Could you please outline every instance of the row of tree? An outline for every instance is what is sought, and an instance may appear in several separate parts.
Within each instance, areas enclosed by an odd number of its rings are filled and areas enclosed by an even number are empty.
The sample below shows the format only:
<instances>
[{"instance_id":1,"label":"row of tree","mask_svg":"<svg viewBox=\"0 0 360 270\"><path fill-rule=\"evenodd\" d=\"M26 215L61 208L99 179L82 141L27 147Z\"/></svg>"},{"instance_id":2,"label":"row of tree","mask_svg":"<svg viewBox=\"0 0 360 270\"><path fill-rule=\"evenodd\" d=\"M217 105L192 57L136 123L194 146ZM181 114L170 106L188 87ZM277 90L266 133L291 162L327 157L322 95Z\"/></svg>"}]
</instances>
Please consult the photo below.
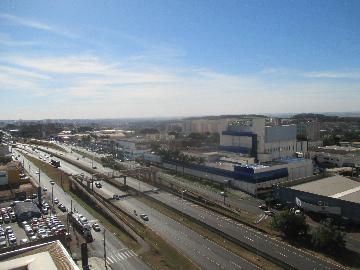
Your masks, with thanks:
<instances>
[{"instance_id":1,"label":"row of tree","mask_svg":"<svg viewBox=\"0 0 360 270\"><path fill-rule=\"evenodd\" d=\"M301 239L309 241L317 249L326 252L330 254L333 254L342 250L345 248L345 233L341 231L337 225L331 219L327 219L321 222L321 225L312 230L309 236L309 226L306 222L305 216L301 214L297 215L294 211L288 210L274 216L271 225L275 230L280 231L283 235L285 237L292 240L297 240Z\"/></svg>"},{"instance_id":2,"label":"row of tree","mask_svg":"<svg viewBox=\"0 0 360 270\"><path fill-rule=\"evenodd\" d=\"M158 149L157 154L164 160L176 162L186 165L187 164L202 164L206 161L205 160L203 157L199 157L188 155L187 155L178 150Z\"/></svg>"}]
</instances>

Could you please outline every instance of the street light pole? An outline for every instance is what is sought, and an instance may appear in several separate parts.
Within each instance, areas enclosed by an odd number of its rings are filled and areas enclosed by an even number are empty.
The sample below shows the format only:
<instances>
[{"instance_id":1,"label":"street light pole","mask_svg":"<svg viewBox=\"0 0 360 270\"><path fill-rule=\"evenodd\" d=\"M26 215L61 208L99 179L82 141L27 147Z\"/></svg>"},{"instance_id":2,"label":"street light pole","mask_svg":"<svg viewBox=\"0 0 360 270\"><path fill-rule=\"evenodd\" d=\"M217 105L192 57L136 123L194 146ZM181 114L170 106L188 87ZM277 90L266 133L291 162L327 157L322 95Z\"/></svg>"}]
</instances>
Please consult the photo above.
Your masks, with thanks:
<instances>
[{"instance_id":1,"label":"street light pole","mask_svg":"<svg viewBox=\"0 0 360 270\"><path fill-rule=\"evenodd\" d=\"M52 204L54 210L54 196L53 189L54 183L51 183L52 193Z\"/></svg>"},{"instance_id":2,"label":"street light pole","mask_svg":"<svg viewBox=\"0 0 360 270\"><path fill-rule=\"evenodd\" d=\"M39 187L41 187L41 183L40 174L40 168L38 168L39 175L38 179L39 183Z\"/></svg>"},{"instance_id":3,"label":"street light pole","mask_svg":"<svg viewBox=\"0 0 360 270\"><path fill-rule=\"evenodd\" d=\"M107 270L107 262L106 247L106 236L105 238L106 234L106 230L104 228L104 257L105 267Z\"/></svg>"},{"instance_id":4,"label":"street light pole","mask_svg":"<svg viewBox=\"0 0 360 270\"><path fill-rule=\"evenodd\" d=\"M62 183L63 179L62 172L60 169L60 174L61 186L63 189L63 181Z\"/></svg>"}]
</instances>

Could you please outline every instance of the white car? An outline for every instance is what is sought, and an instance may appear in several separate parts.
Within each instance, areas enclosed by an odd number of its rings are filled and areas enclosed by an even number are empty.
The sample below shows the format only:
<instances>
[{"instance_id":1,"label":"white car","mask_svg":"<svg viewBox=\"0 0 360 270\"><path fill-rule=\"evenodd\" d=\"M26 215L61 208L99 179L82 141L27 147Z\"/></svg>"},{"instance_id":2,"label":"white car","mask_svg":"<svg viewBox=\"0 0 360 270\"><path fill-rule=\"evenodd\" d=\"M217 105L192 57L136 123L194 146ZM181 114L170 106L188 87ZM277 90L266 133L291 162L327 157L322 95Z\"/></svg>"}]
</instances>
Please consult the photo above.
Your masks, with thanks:
<instances>
[{"instance_id":1,"label":"white car","mask_svg":"<svg viewBox=\"0 0 360 270\"><path fill-rule=\"evenodd\" d=\"M37 174L39 174L39 171L34 172Z\"/></svg>"},{"instance_id":2,"label":"white car","mask_svg":"<svg viewBox=\"0 0 360 270\"><path fill-rule=\"evenodd\" d=\"M58 198L55 198L54 201L55 204L58 204L59 202Z\"/></svg>"},{"instance_id":3,"label":"white car","mask_svg":"<svg viewBox=\"0 0 360 270\"><path fill-rule=\"evenodd\" d=\"M25 238L20 240L20 244L25 244L29 242L29 240Z\"/></svg>"}]
</instances>

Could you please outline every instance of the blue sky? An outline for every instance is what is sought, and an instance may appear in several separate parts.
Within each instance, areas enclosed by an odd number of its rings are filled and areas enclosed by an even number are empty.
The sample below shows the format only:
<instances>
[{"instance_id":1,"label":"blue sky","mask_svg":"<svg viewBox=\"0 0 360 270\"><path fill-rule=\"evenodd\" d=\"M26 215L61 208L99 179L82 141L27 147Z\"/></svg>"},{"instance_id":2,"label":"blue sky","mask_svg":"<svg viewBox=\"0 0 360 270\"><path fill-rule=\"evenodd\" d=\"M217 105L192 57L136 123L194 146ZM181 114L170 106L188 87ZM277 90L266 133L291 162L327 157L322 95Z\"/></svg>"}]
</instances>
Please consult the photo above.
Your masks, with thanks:
<instances>
[{"instance_id":1,"label":"blue sky","mask_svg":"<svg viewBox=\"0 0 360 270\"><path fill-rule=\"evenodd\" d=\"M253 113L359 111L360 97L360 1L181 1L0 1L0 96L2 103L0 110L0 119L87 118L115 118L205 115Z\"/></svg>"}]
</instances>

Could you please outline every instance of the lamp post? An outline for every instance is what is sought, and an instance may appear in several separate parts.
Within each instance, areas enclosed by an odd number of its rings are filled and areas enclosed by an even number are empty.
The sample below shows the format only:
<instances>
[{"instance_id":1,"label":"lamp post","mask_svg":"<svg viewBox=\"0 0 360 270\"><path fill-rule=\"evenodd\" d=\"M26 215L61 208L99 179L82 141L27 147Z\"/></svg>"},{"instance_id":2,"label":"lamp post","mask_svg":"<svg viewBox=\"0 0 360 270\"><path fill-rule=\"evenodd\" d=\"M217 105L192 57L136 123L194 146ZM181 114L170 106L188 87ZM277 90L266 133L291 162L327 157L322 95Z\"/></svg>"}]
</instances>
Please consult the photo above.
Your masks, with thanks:
<instances>
[{"instance_id":1,"label":"lamp post","mask_svg":"<svg viewBox=\"0 0 360 270\"><path fill-rule=\"evenodd\" d=\"M40 186L41 188L41 182L40 175L41 171L40 173L40 168L38 168L39 175L38 173L39 188Z\"/></svg>"},{"instance_id":2,"label":"lamp post","mask_svg":"<svg viewBox=\"0 0 360 270\"><path fill-rule=\"evenodd\" d=\"M52 192L51 190L52 194L52 204L54 210L54 196L53 187L55 183L53 182L51 182L51 188Z\"/></svg>"},{"instance_id":3,"label":"lamp post","mask_svg":"<svg viewBox=\"0 0 360 270\"><path fill-rule=\"evenodd\" d=\"M105 238L106 240L105 235L106 231L104 228L104 257L105 267L107 270L107 261L106 246L106 242Z\"/></svg>"}]
</instances>

